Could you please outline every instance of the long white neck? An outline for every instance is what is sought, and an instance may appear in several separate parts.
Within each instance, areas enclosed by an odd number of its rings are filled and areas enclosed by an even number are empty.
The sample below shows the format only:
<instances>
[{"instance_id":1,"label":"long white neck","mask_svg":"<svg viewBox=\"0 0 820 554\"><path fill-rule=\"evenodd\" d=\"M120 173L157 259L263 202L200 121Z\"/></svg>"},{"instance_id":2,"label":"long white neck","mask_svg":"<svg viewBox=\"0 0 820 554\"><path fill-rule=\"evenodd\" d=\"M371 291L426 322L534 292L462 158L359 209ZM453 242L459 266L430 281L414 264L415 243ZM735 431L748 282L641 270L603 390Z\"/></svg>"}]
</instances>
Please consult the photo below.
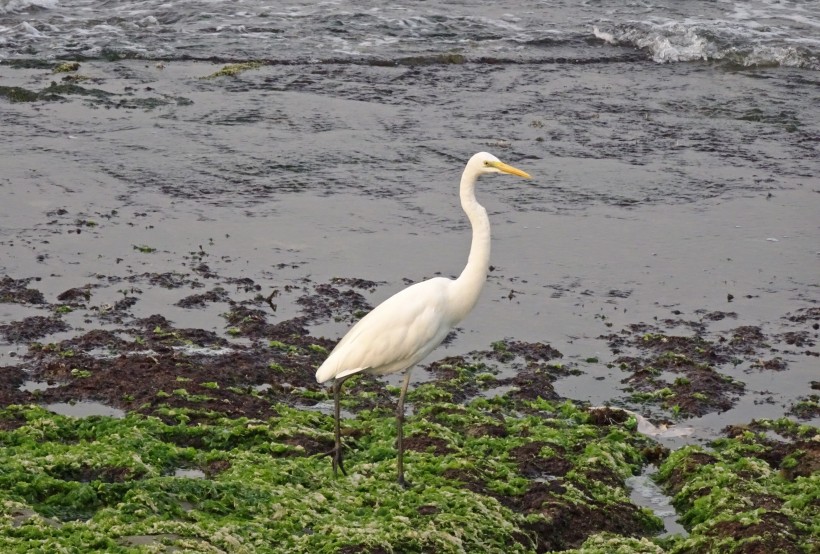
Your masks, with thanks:
<instances>
[{"instance_id":1,"label":"long white neck","mask_svg":"<svg viewBox=\"0 0 820 554\"><path fill-rule=\"evenodd\" d=\"M477 174L469 165L462 175L460 187L460 196L462 207L469 219L472 229L472 241L467 265L454 283L451 300L453 304L454 312L457 318L456 322L461 321L476 304L488 273L491 248L490 223L485 208L479 204L475 197L475 186L477 179Z\"/></svg>"}]
</instances>

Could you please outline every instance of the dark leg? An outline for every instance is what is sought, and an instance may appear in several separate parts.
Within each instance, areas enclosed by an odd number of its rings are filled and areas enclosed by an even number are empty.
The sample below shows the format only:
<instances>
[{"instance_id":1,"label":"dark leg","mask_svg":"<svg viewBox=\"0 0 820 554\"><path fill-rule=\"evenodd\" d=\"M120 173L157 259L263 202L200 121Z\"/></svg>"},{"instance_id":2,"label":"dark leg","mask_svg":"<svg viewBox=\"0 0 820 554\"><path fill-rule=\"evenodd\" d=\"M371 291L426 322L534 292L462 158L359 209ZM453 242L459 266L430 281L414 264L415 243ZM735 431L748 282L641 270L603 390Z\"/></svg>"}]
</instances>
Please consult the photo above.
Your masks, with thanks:
<instances>
[{"instance_id":1,"label":"dark leg","mask_svg":"<svg viewBox=\"0 0 820 554\"><path fill-rule=\"evenodd\" d=\"M349 376L334 379L333 389L334 397L335 434L335 445L332 456L332 463L334 476L338 475L338 470L341 470L342 474L346 476L347 474L343 466L343 458L341 438L340 427L340 391L343 383Z\"/></svg>"},{"instance_id":2,"label":"dark leg","mask_svg":"<svg viewBox=\"0 0 820 554\"><path fill-rule=\"evenodd\" d=\"M411 372L408 368L401 389L400 395L397 406L397 411L396 415L397 421L397 446L398 454L397 458L398 478L398 483L404 487L410 486L404 481L403 462L403 433L404 411L404 403L410 380Z\"/></svg>"}]
</instances>

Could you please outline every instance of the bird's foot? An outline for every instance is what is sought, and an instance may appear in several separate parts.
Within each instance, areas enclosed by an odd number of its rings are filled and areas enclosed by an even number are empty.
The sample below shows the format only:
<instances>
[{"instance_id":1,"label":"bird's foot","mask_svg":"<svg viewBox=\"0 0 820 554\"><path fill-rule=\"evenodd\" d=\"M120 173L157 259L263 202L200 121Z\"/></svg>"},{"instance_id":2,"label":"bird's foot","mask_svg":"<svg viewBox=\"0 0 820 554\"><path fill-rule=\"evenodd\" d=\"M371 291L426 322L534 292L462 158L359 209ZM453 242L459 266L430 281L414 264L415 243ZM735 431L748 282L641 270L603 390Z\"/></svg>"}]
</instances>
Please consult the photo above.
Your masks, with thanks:
<instances>
[{"instance_id":1,"label":"bird's foot","mask_svg":"<svg viewBox=\"0 0 820 554\"><path fill-rule=\"evenodd\" d=\"M315 454L313 457L323 457L327 456L331 457L332 464L334 476L338 475L339 469L345 477L347 473L343 466L343 461L342 450L341 445L328 451L323 452Z\"/></svg>"},{"instance_id":2,"label":"bird's foot","mask_svg":"<svg viewBox=\"0 0 820 554\"><path fill-rule=\"evenodd\" d=\"M398 484L403 488L406 490L412 488L412 484L409 481L405 480L403 473L398 475Z\"/></svg>"},{"instance_id":3,"label":"bird's foot","mask_svg":"<svg viewBox=\"0 0 820 554\"><path fill-rule=\"evenodd\" d=\"M342 449L341 445L337 445L331 452L334 476L338 475L339 469L343 475L347 477L347 473L343 466L343 460Z\"/></svg>"}]
</instances>

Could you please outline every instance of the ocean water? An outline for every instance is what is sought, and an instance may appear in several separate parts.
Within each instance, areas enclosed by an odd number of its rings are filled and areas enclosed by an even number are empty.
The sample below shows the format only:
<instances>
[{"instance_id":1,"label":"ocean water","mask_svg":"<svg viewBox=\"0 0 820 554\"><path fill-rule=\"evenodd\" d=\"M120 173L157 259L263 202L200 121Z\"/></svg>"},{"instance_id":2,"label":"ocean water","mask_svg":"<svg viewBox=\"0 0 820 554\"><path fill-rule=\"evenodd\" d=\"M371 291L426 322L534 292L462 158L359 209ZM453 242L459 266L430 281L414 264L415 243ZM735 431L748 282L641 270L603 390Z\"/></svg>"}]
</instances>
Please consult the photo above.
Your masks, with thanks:
<instances>
[{"instance_id":1,"label":"ocean water","mask_svg":"<svg viewBox=\"0 0 820 554\"><path fill-rule=\"evenodd\" d=\"M143 57L153 59L262 59L281 63L343 61L354 63L391 63L409 56L432 57L457 56L496 63L536 62L540 60L568 59L577 63L604 58L615 60L648 58L662 64L706 60L746 67L784 66L820 70L820 4L814 0L679 1L562 0L550 2L528 0L497 2L462 1L439 3L421 1L381 2L328 1L320 2L221 1L217 0L170 2L159 0L130 1L0 0L0 59L22 57L69 58Z\"/></svg>"}]
</instances>

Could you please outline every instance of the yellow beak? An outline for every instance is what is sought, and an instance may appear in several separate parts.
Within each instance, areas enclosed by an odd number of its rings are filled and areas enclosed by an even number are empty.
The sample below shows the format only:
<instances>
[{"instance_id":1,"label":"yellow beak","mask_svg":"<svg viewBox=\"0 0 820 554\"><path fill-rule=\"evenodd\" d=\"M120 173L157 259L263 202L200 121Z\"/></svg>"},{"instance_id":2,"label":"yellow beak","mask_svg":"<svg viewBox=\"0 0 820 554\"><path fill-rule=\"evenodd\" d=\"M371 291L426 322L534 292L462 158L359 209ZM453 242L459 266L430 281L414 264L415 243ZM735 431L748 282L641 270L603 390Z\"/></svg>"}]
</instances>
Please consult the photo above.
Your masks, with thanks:
<instances>
[{"instance_id":1,"label":"yellow beak","mask_svg":"<svg viewBox=\"0 0 820 554\"><path fill-rule=\"evenodd\" d=\"M502 172L514 175L527 179L531 179L531 177L528 173L499 161L500 162L490 162L490 164L497 169Z\"/></svg>"}]
</instances>

